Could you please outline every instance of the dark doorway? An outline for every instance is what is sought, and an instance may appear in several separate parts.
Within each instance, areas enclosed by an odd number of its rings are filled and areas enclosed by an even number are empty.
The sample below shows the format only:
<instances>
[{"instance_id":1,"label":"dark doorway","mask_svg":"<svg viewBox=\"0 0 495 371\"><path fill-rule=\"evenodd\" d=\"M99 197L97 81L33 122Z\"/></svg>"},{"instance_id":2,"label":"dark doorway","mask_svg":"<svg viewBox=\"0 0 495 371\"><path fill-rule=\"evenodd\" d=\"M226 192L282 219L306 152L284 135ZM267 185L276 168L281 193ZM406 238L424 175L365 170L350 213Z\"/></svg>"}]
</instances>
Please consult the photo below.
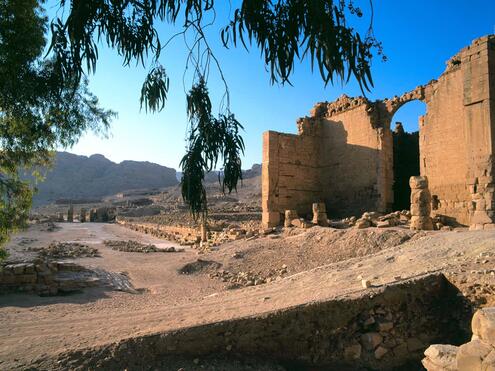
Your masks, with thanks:
<instances>
[{"instance_id":1,"label":"dark doorway","mask_svg":"<svg viewBox=\"0 0 495 371\"><path fill-rule=\"evenodd\" d=\"M397 122L393 132L394 184L393 188L394 194L394 210L408 210L410 207L410 193L409 180L411 176L420 175L419 144L419 131L410 133L406 132L400 122Z\"/></svg>"}]
</instances>

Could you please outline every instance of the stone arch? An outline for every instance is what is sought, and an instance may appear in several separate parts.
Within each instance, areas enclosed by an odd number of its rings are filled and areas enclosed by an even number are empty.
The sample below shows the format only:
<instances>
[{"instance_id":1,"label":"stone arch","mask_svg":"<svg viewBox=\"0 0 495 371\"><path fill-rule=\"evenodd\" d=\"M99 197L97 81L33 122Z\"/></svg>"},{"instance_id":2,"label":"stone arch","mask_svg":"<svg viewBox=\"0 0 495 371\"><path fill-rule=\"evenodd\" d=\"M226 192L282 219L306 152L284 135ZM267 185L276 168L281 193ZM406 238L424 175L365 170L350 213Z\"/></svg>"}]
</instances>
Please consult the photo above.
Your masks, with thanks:
<instances>
[{"instance_id":1,"label":"stone arch","mask_svg":"<svg viewBox=\"0 0 495 371\"><path fill-rule=\"evenodd\" d=\"M381 110L382 125L386 128L391 129L392 120L395 114L398 110L409 102L417 100L422 102L426 104L426 112L425 117L428 112L428 98L430 94L431 88L430 84L426 86L419 86L413 90L409 92L403 93L400 97L396 96L390 99L384 99L381 103Z\"/></svg>"}]
</instances>

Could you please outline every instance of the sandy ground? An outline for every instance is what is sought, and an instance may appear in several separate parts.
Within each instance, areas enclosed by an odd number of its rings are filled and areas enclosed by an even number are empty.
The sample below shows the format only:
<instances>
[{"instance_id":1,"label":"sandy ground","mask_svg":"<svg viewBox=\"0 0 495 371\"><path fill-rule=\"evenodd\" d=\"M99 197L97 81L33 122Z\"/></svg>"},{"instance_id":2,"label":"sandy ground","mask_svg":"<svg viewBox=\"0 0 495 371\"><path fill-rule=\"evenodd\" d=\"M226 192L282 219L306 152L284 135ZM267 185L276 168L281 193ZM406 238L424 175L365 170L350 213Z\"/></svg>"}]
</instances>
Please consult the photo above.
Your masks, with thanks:
<instances>
[{"instance_id":1,"label":"sandy ground","mask_svg":"<svg viewBox=\"0 0 495 371\"><path fill-rule=\"evenodd\" d=\"M231 256L240 249L246 254L246 265L233 267L237 269L247 269L256 263L250 257L250 249L272 251L272 255L265 253L263 260L273 264L283 263L280 252L284 245L296 253L287 255L286 259L297 263L295 256L299 255L300 264L290 263L294 267L282 278L268 284L227 291L226 284L205 274L181 275L177 270L198 258L196 251L188 249L181 253L166 253L144 254L113 251L102 244L104 239L130 239L169 246L173 244L114 225L73 223L61 225L61 229L54 232L27 231L15 237L10 245L13 250L22 239L33 238L32 246L45 245L53 240L85 242L100 249L101 257L77 259L78 264L128 273L135 288L142 289L142 294L132 294L96 288L72 295L44 298L31 295L0 295L0 369L22 369L36 361L69 350L104 344L135 336L166 331L216 321L268 312L313 301L330 300L337 297L351 297L364 290L358 276L369 279L373 286L365 290L373 291L377 287L431 272L444 272L467 296L484 304L492 300L495 283L495 231L479 231L435 232L408 237L397 246L387 242L398 237L378 235L384 241L349 257L349 243L360 236L355 236L347 241L345 236L336 239L336 231L328 228L314 228L291 237L265 238L250 242L240 241L222 246L219 252L209 254L208 258L219 260L228 265ZM337 262L311 269L318 262L306 263L305 252L311 250L310 246L317 246L314 253L324 254L324 246ZM376 229L369 229L375 233L385 233Z\"/></svg>"}]
</instances>

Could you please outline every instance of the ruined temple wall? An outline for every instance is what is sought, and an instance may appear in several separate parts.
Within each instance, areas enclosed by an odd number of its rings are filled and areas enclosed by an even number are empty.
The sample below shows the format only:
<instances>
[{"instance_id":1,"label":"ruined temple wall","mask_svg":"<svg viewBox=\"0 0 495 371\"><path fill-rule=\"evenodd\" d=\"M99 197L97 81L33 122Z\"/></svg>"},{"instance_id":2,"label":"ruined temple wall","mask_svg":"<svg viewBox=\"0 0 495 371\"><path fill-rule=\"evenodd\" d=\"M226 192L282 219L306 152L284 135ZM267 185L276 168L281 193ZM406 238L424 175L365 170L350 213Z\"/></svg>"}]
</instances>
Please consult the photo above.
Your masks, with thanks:
<instances>
[{"instance_id":1,"label":"ruined temple wall","mask_svg":"<svg viewBox=\"0 0 495 371\"><path fill-rule=\"evenodd\" d=\"M427 103L427 114L420 119L420 174L428 177L430 192L439 199L438 208L432 212L454 218L458 222L479 229L495 228L495 35L476 39L450 60L446 70L438 79L398 97L372 102L363 97L353 98L342 96L334 102L317 103L310 116L298 121L299 136L269 132L264 136L263 192L263 220L266 225L277 225L280 221L280 213L287 209L296 209L303 216L310 211L311 203L324 201L331 216L356 215L365 210L389 211L393 203L393 142L390 123L396 111L409 101L418 99Z\"/></svg>"},{"instance_id":2,"label":"ruined temple wall","mask_svg":"<svg viewBox=\"0 0 495 371\"><path fill-rule=\"evenodd\" d=\"M481 176L490 170L493 151L492 135L493 127L490 117L490 111L494 105L490 105L489 85L494 82L489 78L490 66L488 62L488 39L477 39L470 47L464 49L453 59L454 63L449 65L446 72L434 83L430 86L425 100L429 109L420 128L420 160L421 174L428 177L431 193L440 199L439 209L434 212L455 218L459 223L468 225L472 223L472 202L475 186Z\"/></svg>"},{"instance_id":3,"label":"ruined temple wall","mask_svg":"<svg viewBox=\"0 0 495 371\"><path fill-rule=\"evenodd\" d=\"M318 157L319 142L317 137L310 135L299 135L285 134L272 131L263 133L262 191L263 224L268 227L279 225L281 214L287 209L295 209L302 217L311 212L312 203L321 198L321 189L319 179Z\"/></svg>"},{"instance_id":4,"label":"ruined temple wall","mask_svg":"<svg viewBox=\"0 0 495 371\"><path fill-rule=\"evenodd\" d=\"M393 148L391 132L373 126L367 103L355 108L335 114L329 118L323 119L321 145L321 155L320 153L323 198L327 205L327 210L331 216L340 216L359 215L366 210L376 210L385 211L387 204L391 202L390 195L387 191L391 186L392 162Z\"/></svg>"},{"instance_id":5,"label":"ruined temple wall","mask_svg":"<svg viewBox=\"0 0 495 371\"><path fill-rule=\"evenodd\" d=\"M494 179L495 173L494 153L495 149L495 36L489 36L477 40L469 47L463 50L461 54L464 71L465 96L464 101L466 108L466 124L470 149L468 156L471 165L468 177L472 198L471 225L472 229L480 229L495 228L495 203L494 199L495 185Z\"/></svg>"},{"instance_id":6,"label":"ruined temple wall","mask_svg":"<svg viewBox=\"0 0 495 371\"><path fill-rule=\"evenodd\" d=\"M439 208L435 212L453 217L460 223L469 223L469 215L468 208L471 198L466 179L469 167L467 156L467 135L465 125L465 112L463 104L464 94L462 79L462 70L458 68L441 76L433 88L433 92L426 101L428 107L426 115L420 124L420 173L428 177L430 191L432 195L436 195L440 201Z\"/></svg>"}]
</instances>

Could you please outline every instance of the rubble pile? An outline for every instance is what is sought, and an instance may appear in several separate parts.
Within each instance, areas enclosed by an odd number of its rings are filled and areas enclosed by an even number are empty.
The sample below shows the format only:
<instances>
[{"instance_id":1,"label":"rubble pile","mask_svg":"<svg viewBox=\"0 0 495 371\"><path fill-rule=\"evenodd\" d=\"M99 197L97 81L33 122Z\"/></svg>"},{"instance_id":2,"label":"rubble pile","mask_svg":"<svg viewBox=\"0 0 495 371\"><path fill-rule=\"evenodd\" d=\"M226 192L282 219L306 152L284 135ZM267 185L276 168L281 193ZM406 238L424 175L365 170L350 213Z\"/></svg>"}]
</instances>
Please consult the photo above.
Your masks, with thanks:
<instances>
[{"instance_id":1,"label":"rubble pile","mask_svg":"<svg viewBox=\"0 0 495 371\"><path fill-rule=\"evenodd\" d=\"M471 324L473 335L471 341L460 346L436 344L430 346L424 353L425 357L422 362L427 371L442 371L485 370L491 370L495 369L495 307L490 307L479 309L473 316Z\"/></svg>"},{"instance_id":2,"label":"rubble pile","mask_svg":"<svg viewBox=\"0 0 495 371\"><path fill-rule=\"evenodd\" d=\"M114 250L125 252L153 253L156 252L174 252L185 251L182 249L177 249L172 246L164 248L159 248L152 244L143 244L139 242L131 240L126 241L118 240L105 240L104 244Z\"/></svg>"},{"instance_id":3,"label":"rubble pile","mask_svg":"<svg viewBox=\"0 0 495 371\"><path fill-rule=\"evenodd\" d=\"M182 246L190 246L201 251L205 252L214 247L227 242L243 239L250 240L257 238L260 233L259 228L252 227L244 228L241 226L232 224L225 226L208 226L207 241L201 242L200 228L189 227L185 226L178 226L164 225L152 223L141 223L133 222L118 218L117 222L122 225L133 230L167 240L176 242Z\"/></svg>"},{"instance_id":4,"label":"rubble pile","mask_svg":"<svg viewBox=\"0 0 495 371\"><path fill-rule=\"evenodd\" d=\"M403 226L408 224L411 217L411 213L407 210L393 212L385 215L377 212L366 212L358 219L354 217L343 219L342 222L346 223L350 226L354 227L358 229L362 229L371 227L384 228L399 226Z\"/></svg>"},{"instance_id":5,"label":"rubble pile","mask_svg":"<svg viewBox=\"0 0 495 371\"><path fill-rule=\"evenodd\" d=\"M33 251L38 252L39 256L43 258L60 259L70 258L93 257L98 257L99 255L98 249L90 247L86 245L74 242L52 242L49 246L45 247L29 247L27 251Z\"/></svg>"},{"instance_id":6,"label":"rubble pile","mask_svg":"<svg viewBox=\"0 0 495 371\"><path fill-rule=\"evenodd\" d=\"M233 289L242 287L255 286L271 282L282 278L289 272L287 265L283 264L280 269L276 270L272 270L265 276L250 271L233 272L226 270L219 270L215 272L209 274L209 277L218 279L231 285L227 288Z\"/></svg>"},{"instance_id":7,"label":"rubble pile","mask_svg":"<svg viewBox=\"0 0 495 371\"><path fill-rule=\"evenodd\" d=\"M0 293L18 292L31 293L35 293L42 296L55 295L81 289L87 287L93 287L99 285L100 281L94 273L81 266L71 262L52 261L48 259L38 258L31 262L14 262L4 263L0 265Z\"/></svg>"}]
</instances>

